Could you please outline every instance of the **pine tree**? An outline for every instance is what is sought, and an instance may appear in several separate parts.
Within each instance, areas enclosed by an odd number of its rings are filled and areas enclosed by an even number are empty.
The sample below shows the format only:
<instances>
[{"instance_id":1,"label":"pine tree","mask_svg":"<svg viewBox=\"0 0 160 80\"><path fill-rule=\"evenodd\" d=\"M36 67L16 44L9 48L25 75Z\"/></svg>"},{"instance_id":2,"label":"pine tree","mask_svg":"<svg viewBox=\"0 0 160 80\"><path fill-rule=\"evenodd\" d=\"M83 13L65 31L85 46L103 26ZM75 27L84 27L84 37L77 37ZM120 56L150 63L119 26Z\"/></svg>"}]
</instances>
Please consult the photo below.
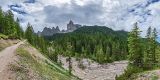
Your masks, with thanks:
<instances>
[{"instance_id":1,"label":"pine tree","mask_svg":"<svg viewBox=\"0 0 160 80\"><path fill-rule=\"evenodd\" d=\"M131 65L139 67L143 67L143 55L141 49L140 37L140 33L137 23L136 24L135 22L134 27L130 33L129 34L128 41L129 55L129 60Z\"/></svg>"},{"instance_id":2,"label":"pine tree","mask_svg":"<svg viewBox=\"0 0 160 80\"><path fill-rule=\"evenodd\" d=\"M146 38L147 38L147 42L146 46L147 44L145 51L144 64L145 64L144 67L148 69L151 68L152 68L153 60L153 54L152 45L150 44L152 44L151 40L152 42L151 38L152 38L151 32L152 34L152 30L150 26L147 31Z\"/></svg>"},{"instance_id":3,"label":"pine tree","mask_svg":"<svg viewBox=\"0 0 160 80\"><path fill-rule=\"evenodd\" d=\"M16 36L19 38L23 38L24 35L23 30L20 26L18 17L17 20L15 22L16 32L17 30L16 34L17 32Z\"/></svg>"},{"instance_id":4,"label":"pine tree","mask_svg":"<svg viewBox=\"0 0 160 80\"><path fill-rule=\"evenodd\" d=\"M155 27L152 32L152 39L151 37L152 46L153 58L153 62L156 63L157 62L156 59L156 54L157 42L156 43L157 35L157 31Z\"/></svg>"},{"instance_id":5,"label":"pine tree","mask_svg":"<svg viewBox=\"0 0 160 80\"><path fill-rule=\"evenodd\" d=\"M72 65L71 56L68 57L69 67L69 73L71 76L72 72Z\"/></svg>"},{"instance_id":6,"label":"pine tree","mask_svg":"<svg viewBox=\"0 0 160 80\"><path fill-rule=\"evenodd\" d=\"M72 72L72 61L71 57L72 53L72 47L71 43L67 43L67 50L68 48L67 53L68 57L69 56L67 60L67 61L69 64L68 69L69 67L69 73L71 76Z\"/></svg>"},{"instance_id":7,"label":"pine tree","mask_svg":"<svg viewBox=\"0 0 160 80\"><path fill-rule=\"evenodd\" d=\"M3 16L4 18L3 13L3 12L0 6L0 33L4 32L3 31L3 21L2 23L3 20Z\"/></svg>"},{"instance_id":8,"label":"pine tree","mask_svg":"<svg viewBox=\"0 0 160 80\"><path fill-rule=\"evenodd\" d=\"M34 39L33 34L34 36L34 31L32 26L28 23L27 28L25 32L25 37L28 41L29 43L33 44L34 42L32 41L34 41L33 37Z\"/></svg>"},{"instance_id":9,"label":"pine tree","mask_svg":"<svg viewBox=\"0 0 160 80\"><path fill-rule=\"evenodd\" d=\"M6 33L4 34L11 36L9 37L14 38L16 35L16 30L14 22L14 16L12 12L12 10L11 12L10 10L6 12L5 16L5 20L6 24L5 22L6 31L5 29Z\"/></svg>"}]
</instances>

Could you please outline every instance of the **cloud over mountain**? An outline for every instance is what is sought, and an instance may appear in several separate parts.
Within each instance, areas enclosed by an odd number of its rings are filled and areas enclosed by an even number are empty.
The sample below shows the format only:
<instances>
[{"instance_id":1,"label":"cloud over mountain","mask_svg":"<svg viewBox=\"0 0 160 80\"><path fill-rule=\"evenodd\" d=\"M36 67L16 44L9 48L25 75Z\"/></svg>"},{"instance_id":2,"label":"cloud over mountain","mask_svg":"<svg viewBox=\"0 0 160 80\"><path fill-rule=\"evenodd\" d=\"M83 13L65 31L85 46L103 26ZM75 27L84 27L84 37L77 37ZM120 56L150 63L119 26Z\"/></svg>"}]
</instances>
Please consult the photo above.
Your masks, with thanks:
<instances>
[{"instance_id":1,"label":"cloud over mountain","mask_svg":"<svg viewBox=\"0 0 160 80\"><path fill-rule=\"evenodd\" d=\"M146 30L148 26L152 26L157 28L160 31L159 25L160 26L159 20L160 22L160 0L132 0L134 1L128 0L1 0L0 3L0 7L1 5L4 10L10 9L12 10L16 17L20 18L22 24L25 29L25 24L29 22L34 25L34 28L37 32L37 30L41 30L46 26L50 27L58 25L61 29L65 29L66 27L66 23L71 19L77 23L89 25L105 25L112 28L117 30L118 29L131 30L133 23L138 22L139 22L139 25L142 30Z\"/></svg>"}]
</instances>

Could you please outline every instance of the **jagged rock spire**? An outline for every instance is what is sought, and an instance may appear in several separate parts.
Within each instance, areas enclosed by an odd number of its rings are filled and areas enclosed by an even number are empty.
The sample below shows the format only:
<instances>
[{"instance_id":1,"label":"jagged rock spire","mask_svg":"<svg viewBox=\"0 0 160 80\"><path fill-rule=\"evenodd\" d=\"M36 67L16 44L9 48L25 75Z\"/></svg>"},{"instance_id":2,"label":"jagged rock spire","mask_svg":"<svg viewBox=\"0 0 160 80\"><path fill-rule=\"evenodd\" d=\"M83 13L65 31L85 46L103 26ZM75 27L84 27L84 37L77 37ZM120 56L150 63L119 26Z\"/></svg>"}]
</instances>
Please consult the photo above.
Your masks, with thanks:
<instances>
[{"instance_id":1,"label":"jagged rock spire","mask_svg":"<svg viewBox=\"0 0 160 80\"><path fill-rule=\"evenodd\" d=\"M60 31L59 26L57 26L56 29L58 31Z\"/></svg>"}]
</instances>

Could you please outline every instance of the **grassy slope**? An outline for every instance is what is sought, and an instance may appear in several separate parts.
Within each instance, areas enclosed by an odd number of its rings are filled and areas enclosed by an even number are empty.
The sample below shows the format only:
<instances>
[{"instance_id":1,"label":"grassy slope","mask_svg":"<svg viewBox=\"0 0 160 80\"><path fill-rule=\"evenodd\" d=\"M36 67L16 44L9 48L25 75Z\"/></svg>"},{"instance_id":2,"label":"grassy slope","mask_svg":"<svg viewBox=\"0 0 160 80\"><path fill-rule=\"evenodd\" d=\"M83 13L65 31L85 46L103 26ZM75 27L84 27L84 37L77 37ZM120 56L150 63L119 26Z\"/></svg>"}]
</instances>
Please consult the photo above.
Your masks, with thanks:
<instances>
[{"instance_id":1,"label":"grassy slope","mask_svg":"<svg viewBox=\"0 0 160 80\"><path fill-rule=\"evenodd\" d=\"M17 63L21 65L20 66L18 65L13 64L11 65L12 69L12 70L16 72L17 78L23 79L24 80L28 80L32 79L37 80L75 80L78 79L74 77L69 75L68 72L65 72L65 69L63 73L61 70L63 70L63 69L60 70L58 69L52 65L47 63L46 61L42 62L37 61L36 58L35 58L25 49L23 48L25 47L20 47L22 48L18 48L16 52L19 57L20 61L19 59ZM28 75L31 74L33 75Z\"/></svg>"}]
</instances>

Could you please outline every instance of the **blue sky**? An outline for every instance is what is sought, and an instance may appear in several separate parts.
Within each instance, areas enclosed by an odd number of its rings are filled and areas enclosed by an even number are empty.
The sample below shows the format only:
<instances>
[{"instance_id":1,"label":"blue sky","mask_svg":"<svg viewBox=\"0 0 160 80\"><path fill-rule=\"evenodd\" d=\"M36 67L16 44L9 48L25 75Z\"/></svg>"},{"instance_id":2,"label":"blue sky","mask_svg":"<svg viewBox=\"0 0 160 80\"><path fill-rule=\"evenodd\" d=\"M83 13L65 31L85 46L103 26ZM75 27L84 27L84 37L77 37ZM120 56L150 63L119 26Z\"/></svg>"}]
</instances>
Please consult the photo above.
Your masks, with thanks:
<instances>
[{"instance_id":1,"label":"blue sky","mask_svg":"<svg viewBox=\"0 0 160 80\"><path fill-rule=\"evenodd\" d=\"M141 30L145 30L150 26L157 28L158 31L160 31L160 0L0 0L0 5L4 11L11 9L14 14L15 14L15 18L17 17L21 20L21 24L24 29L26 28L26 25L29 21L34 27L35 31L41 30L45 27L52 27L59 26L61 30L62 29L66 29L66 25L69 21L70 19L74 21L76 23L88 25L104 25L110 27L115 30L125 30L129 31L133 28L133 23L138 22ZM142 35L145 35L145 32L143 32Z\"/></svg>"}]
</instances>

